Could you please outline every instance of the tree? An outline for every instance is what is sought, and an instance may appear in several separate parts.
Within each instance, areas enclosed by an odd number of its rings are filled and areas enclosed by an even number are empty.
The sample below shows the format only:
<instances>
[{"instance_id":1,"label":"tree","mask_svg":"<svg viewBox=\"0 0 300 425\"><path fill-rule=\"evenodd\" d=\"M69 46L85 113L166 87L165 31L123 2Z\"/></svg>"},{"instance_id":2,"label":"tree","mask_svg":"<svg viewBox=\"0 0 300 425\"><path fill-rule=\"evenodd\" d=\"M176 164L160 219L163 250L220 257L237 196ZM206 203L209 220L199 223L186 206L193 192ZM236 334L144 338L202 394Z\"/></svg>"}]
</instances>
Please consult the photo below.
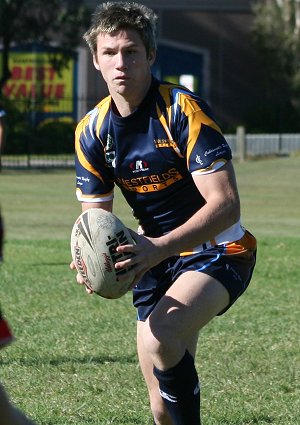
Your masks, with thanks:
<instances>
[{"instance_id":1,"label":"tree","mask_svg":"<svg viewBox=\"0 0 300 425\"><path fill-rule=\"evenodd\" d=\"M279 122L282 129L287 130L283 127L293 127L299 119L300 109L300 12L300 0L260 0L255 3L254 10L255 15L253 29L253 37L256 48L261 57L262 69L264 75L265 89L265 98L274 111L277 107L278 116L274 115L274 120ZM298 131L300 127L298 123Z\"/></svg>"},{"instance_id":2,"label":"tree","mask_svg":"<svg viewBox=\"0 0 300 425\"><path fill-rule=\"evenodd\" d=\"M54 45L63 47L65 55L51 55L51 62L57 71L66 65L68 61L68 53L75 49L79 45L83 29L87 26L89 17L89 10L83 5L81 0L52 0L48 2L43 0L0 0L0 44L2 44L2 68L0 71L0 93L6 81L10 78L9 59L10 49L14 44L19 45L35 42L41 43L45 45Z\"/></svg>"}]
</instances>

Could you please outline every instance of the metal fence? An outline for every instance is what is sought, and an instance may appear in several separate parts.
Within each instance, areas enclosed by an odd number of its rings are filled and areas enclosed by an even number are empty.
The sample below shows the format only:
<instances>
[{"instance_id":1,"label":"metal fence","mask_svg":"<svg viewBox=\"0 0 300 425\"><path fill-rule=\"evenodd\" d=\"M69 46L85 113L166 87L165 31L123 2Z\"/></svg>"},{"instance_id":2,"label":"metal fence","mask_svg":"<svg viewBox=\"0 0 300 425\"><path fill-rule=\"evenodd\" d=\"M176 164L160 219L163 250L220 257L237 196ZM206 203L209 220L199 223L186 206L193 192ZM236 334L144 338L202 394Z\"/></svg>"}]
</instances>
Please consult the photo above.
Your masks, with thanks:
<instances>
[{"instance_id":1,"label":"metal fence","mask_svg":"<svg viewBox=\"0 0 300 425\"><path fill-rule=\"evenodd\" d=\"M49 155L46 154L42 155L31 155L3 155L1 159L1 164L0 166L2 170L7 169L63 169L74 168L74 155L69 154Z\"/></svg>"},{"instance_id":2,"label":"metal fence","mask_svg":"<svg viewBox=\"0 0 300 425\"><path fill-rule=\"evenodd\" d=\"M239 159L240 155L240 144L244 143L244 149L245 159L262 156L283 155L300 154L300 134L245 134L244 141L239 140L238 134L229 134L225 136L232 150L234 159ZM2 155L1 162L2 169L56 169L63 168L65 169L74 167L74 157L72 154L46 155L34 155L29 154L25 155Z\"/></svg>"},{"instance_id":3,"label":"metal fence","mask_svg":"<svg viewBox=\"0 0 300 425\"><path fill-rule=\"evenodd\" d=\"M300 152L300 134L245 134L245 158L262 156L283 155L289 155L293 153ZM239 158L240 149L239 145L240 141L237 134L231 134L225 136L232 150L234 158Z\"/></svg>"}]
</instances>

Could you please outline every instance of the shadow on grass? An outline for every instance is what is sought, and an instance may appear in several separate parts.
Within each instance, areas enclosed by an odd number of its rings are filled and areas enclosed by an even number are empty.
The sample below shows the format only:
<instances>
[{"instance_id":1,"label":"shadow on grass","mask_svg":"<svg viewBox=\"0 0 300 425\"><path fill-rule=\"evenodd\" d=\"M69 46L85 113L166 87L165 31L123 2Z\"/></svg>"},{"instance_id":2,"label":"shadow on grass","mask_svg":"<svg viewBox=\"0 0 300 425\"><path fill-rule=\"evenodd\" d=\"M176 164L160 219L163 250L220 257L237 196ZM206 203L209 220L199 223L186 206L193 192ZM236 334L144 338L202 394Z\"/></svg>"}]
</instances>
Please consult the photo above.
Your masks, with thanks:
<instances>
[{"instance_id":1,"label":"shadow on grass","mask_svg":"<svg viewBox=\"0 0 300 425\"><path fill-rule=\"evenodd\" d=\"M135 353L130 355L119 355L114 356L106 355L90 356L86 355L81 357L67 356L55 357L50 359L46 357L27 358L23 358L15 359L14 363L23 366L35 366L48 365L56 367L65 364L89 364L94 365L114 363L127 364L136 364L137 360ZM0 359L0 365L3 365L11 363L10 359Z\"/></svg>"},{"instance_id":2,"label":"shadow on grass","mask_svg":"<svg viewBox=\"0 0 300 425\"><path fill-rule=\"evenodd\" d=\"M222 425L253 425L257 424L258 425L271 424L275 424L275 418L268 415L262 414L261 415L253 414L255 415L249 414L247 418L239 419L235 421L232 421L232 419L229 420L225 418L222 418L222 422L221 420Z\"/></svg>"}]
</instances>

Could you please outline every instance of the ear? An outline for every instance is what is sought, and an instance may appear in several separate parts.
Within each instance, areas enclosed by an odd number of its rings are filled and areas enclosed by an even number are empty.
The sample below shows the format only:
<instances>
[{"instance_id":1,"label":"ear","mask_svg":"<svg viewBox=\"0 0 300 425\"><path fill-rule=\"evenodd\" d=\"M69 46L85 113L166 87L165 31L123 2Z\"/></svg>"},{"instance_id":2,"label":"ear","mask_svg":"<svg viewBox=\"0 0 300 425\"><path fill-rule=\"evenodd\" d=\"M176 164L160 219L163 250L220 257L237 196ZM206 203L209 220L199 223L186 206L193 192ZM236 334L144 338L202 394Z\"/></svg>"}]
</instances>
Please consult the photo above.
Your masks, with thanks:
<instances>
[{"instance_id":1,"label":"ear","mask_svg":"<svg viewBox=\"0 0 300 425\"><path fill-rule=\"evenodd\" d=\"M155 61L156 57L156 50L152 49L154 50L150 50L148 57L148 60L151 67Z\"/></svg>"},{"instance_id":2,"label":"ear","mask_svg":"<svg viewBox=\"0 0 300 425\"><path fill-rule=\"evenodd\" d=\"M96 55L93 55L93 63L95 67L98 71L100 71L100 67L98 63Z\"/></svg>"}]
</instances>

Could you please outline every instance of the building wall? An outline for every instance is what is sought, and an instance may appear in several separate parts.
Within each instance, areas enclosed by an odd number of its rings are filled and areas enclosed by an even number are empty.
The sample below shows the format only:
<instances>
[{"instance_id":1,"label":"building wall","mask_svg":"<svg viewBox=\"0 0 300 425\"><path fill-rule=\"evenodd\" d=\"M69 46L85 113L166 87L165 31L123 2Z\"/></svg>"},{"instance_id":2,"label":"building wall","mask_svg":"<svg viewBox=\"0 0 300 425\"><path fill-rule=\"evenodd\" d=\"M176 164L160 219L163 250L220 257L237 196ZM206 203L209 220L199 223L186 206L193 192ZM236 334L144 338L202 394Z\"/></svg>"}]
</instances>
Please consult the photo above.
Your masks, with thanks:
<instances>
[{"instance_id":1,"label":"building wall","mask_svg":"<svg viewBox=\"0 0 300 425\"><path fill-rule=\"evenodd\" d=\"M246 12L218 12L184 11L174 11L163 11L163 23L160 36L166 39L176 40L196 47L206 48L209 59L208 81L209 87L208 100L223 124L229 127L243 123L247 114L248 109L256 102L260 95L260 89L257 83L260 78L259 73L258 60L251 45L251 29L252 15Z\"/></svg>"},{"instance_id":2,"label":"building wall","mask_svg":"<svg viewBox=\"0 0 300 425\"><path fill-rule=\"evenodd\" d=\"M162 40L173 43L177 43L188 48L206 51L207 55L207 68L205 72L204 91L200 94L209 102L224 130L232 130L237 125L245 123L249 108L253 108L260 98L261 94L258 60L251 44L251 26L253 18L251 7L252 0L211 0L207 1L195 0L185 0L185 2L176 0L144 0L143 3L153 8L159 16L158 41ZM100 76L96 76L92 65L90 56L87 65L88 93L101 97L107 94L105 87ZM91 0L86 1L93 11L98 2Z\"/></svg>"}]
</instances>

